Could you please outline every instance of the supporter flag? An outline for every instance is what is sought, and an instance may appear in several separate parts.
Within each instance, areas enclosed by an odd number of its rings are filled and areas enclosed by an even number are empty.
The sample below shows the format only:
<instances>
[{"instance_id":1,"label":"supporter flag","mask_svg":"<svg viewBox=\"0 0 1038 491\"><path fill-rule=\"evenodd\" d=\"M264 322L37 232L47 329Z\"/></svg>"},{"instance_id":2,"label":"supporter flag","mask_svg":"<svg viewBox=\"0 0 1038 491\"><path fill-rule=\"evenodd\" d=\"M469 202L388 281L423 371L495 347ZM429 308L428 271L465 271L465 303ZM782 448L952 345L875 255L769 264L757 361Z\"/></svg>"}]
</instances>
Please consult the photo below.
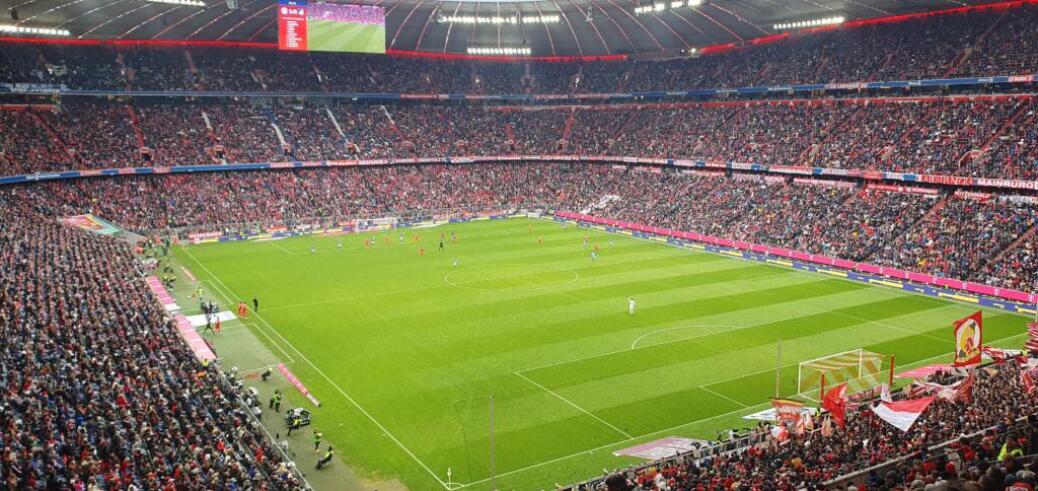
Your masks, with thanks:
<instances>
[{"instance_id":1,"label":"supporter flag","mask_svg":"<svg viewBox=\"0 0 1038 491\"><path fill-rule=\"evenodd\" d=\"M881 402L876 406L872 410L878 417L907 433L913 424L936 398L935 396L930 396L925 398L892 402Z\"/></svg>"},{"instance_id":2,"label":"supporter flag","mask_svg":"<svg viewBox=\"0 0 1038 491\"><path fill-rule=\"evenodd\" d=\"M1025 342L1025 347L1028 351L1033 353L1038 351L1038 322L1033 322L1028 324L1028 329L1029 339Z\"/></svg>"},{"instance_id":3,"label":"supporter flag","mask_svg":"<svg viewBox=\"0 0 1038 491\"><path fill-rule=\"evenodd\" d=\"M847 402L846 394L847 390L847 384L846 382L834 387L824 394L822 401L822 407L831 414L838 427L843 428L845 425L845 417Z\"/></svg>"},{"instance_id":4,"label":"supporter flag","mask_svg":"<svg viewBox=\"0 0 1038 491\"><path fill-rule=\"evenodd\" d=\"M779 423L788 424L796 424L800 421L804 406L803 402L789 399L772 399L772 404L775 411L776 419Z\"/></svg>"},{"instance_id":5,"label":"supporter flag","mask_svg":"<svg viewBox=\"0 0 1038 491\"><path fill-rule=\"evenodd\" d=\"M784 425L777 425L772 428L771 432L771 436L781 443L787 441L789 437L789 432Z\"/></svg>"},{"instance_id":6,"label":"supporter flag","mask_svg":"<svg viewBox=\"0 0 1038 491\"><path fill-rule=\"evenodd\" d=\"M1026 368L1022 370L1020 375L1021 381L1026 393L1031 394L1036 387L1035 369Z\"/></svg>"},{"instance_id":7,"label":"supporter flag","mask_svg":"<svg viewBox=\"0 0 1038 491\"><path fill-rule=\"evenodd\" d=\"M892 402L892 398L889 384L882 384L881 387L880 397L881 401L886 402Z\"/></svg>"},{"instance_id":8,"label":"supporter flag","mask_svg":"<svg viewBox=\"0 0 1038 491\"><path fill-rule=\"evenodd\" d=\"M803 435L807 432L805 420L809 419L809 415L808 417L801 417L796 423L794 429L795 434L799 436Z\"/></svg>"},{"instance_id":9,"label":"supporter flag","mask_svg":"<svg viewBox=\"0 0 1038 491\"><path fill-rule=\"evenodd\" d=\"M972 372L964 379L956 392L955 400L962 402L970 402L972 399L972 391L974 383L974 374Z\"/></svg>"},{"instance_id":10,"label":"supporter flag","mask_svg":"<svg viewBox=\"0 0 1038 491\"><path fill-rule=\"evenodd\" d=\"M982 337L982 314L980 310L973 314L954 323L954 343L955 348L953 366L957 367L970 366L981 363Z\"/></svg>"},{"instance_id":11,"label":"supporter flag","mask_svg":"<svg viewBox=\"0 0 1038 491\"><path fill-rule=\"evenodd\" d=\"M997 364L1003 364L1012 359L1019 361L1022 359L1022 352L1018 350L1010 350L985 346L982 349L982 353L988 356ZM1032 341L1028 341L1029 344Z\"/></svg>"},{"instance_id":12,"label":"supporter flag","mask_svg":"<svg viewBox=\"0 0 1038 491\"><path fill-rule=\"evenodd\" d=\"M829 437L833 435L832 420L827 415L823 421L821 428L821 435L825 437Z\"/></svg>"}]
</instances>

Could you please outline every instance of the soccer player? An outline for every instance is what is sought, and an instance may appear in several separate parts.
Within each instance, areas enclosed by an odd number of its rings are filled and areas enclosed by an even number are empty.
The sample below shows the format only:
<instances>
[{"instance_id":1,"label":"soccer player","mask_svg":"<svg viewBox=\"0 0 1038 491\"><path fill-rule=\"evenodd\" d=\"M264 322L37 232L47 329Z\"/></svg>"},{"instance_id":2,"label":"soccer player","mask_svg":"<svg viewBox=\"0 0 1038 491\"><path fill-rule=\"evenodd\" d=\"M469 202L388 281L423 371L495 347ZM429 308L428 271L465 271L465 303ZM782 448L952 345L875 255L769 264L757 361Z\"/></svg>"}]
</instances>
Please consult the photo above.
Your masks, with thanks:
<instances>
[{"instance_id":1,"label":"soccer player","mask_svg":"<svg viewBox=\"0 0 1038 491\"><path fill-rule=\"evenodd\" d=\"M405 238L403 232L400 232L399 235L399 241L401 244L404 243Z\"/></svg>"},{"instance_id":2,"label":"soccer player","mask_svg":"<svg viewBox=\"0 0 1038 491\"><path fill-rule=\"evenodd\" d=\"M419 253L420 257L424 257L425 252L424 247L420 247L419 249Z\"/></svg>"},{"instance_id":3,"label":"soccer player","mask_svg":"<svg viewBox=\"0 0 1038 491\"><path fill-rule=\"evenodd\" d=\"M597 262L597 258L598 258L596 251L592 250L590 254L593 262Z\"/></svg>"},{"instance_id":4,"label":"soccer player","mask_svg":"<svg viewBox=\"0 0 1038 491\"><path fill-rule=\"evenodd\" d=\"M254 307L254 312L258 313L259 309L259 304L258 299L255 295L254 298L252 300Z\"/></svg>"},{"instance_id":5,"label":"soccer player","mask_svg":"<svg viewBox=\"0 0 1038 491\"><path fill-rule=\"evenodd\" d=\"M337 249L342 250L343 248L342 242L341 239L337 241Z\"/></svg>"},{"instance_id":6,"label":"soccer player","mask_svg":"<svg viewBox=\"0 0 1038 491\"><path fill-rule=\"evenodd\" d=\"M636 307L636 303L633 297L628 297L628 309L629 315L634 315L635 313Z\"/></svg>"},{"instance_id":7,"label":"soccer player","mask_svg":"<svg viewBox=\"0 0 1038 491\"><path fill-rule=\"evenodd\" d=\"M222 333L221 332L221 320L219 315L217 314L215 317L215 322L214 329L216 334Z\"/></svg>"},{"instance_id":8,"label":"soccer player","mask_svg":"<svg viewBox=\"0 0 1038 491\"><path fill-rule=\"evenodd\" d=\"M442 252L445 250L444 243L442 239L441 239L439 243L439 251Z\"/></svg>"},{"instance_id":9,"label":"soccer player","mask_svg":"<svg viewBox=\"0 0 1038 491\"><path fill-rule=\"evenodd\" d=\"M206 311L204 315L205 315L206 325L203 334L205 334L205 332L213 332L210 312Z\"/></svg>"},{"instance_id":10,"label":"soccer player","mask_svg":"<svg viewBox=\"0 0 1038 491\"><path fill-rule=\"evenodd\" d=\"M452 266L457 269L459 262L457 258L454 258L452 262Z\"/></svg>"},{"instance_id":11,"label":"soccer player","mask_svg":"<svg viewBox=\"0 0 1038 491\"><path fill-rule=\"evenodd\" d=\"M458 242L457 241L457 236L455 232L453 231L452 230L450 234L451 238L451 242L454 243Z\"/></svg>"},{"instance_id":12,"label":"soccer player","mask_svg":"<svg viewBox=\"0 0 1038 491\"><path fill-rule=\"evenodd\" d=\"M316 246L312 244L310 249L311 255L316 254Z\"/></svg>"},{"instance_id":13,"label":"soccer player","mask_svg":"<svg viewBox=\"0 0 1038 491\"><path fill-rule=\"evenodd\" d=\"M539 236L538 239L538 244L543 244L543 236Z\"/></svg>"}]
</instances>

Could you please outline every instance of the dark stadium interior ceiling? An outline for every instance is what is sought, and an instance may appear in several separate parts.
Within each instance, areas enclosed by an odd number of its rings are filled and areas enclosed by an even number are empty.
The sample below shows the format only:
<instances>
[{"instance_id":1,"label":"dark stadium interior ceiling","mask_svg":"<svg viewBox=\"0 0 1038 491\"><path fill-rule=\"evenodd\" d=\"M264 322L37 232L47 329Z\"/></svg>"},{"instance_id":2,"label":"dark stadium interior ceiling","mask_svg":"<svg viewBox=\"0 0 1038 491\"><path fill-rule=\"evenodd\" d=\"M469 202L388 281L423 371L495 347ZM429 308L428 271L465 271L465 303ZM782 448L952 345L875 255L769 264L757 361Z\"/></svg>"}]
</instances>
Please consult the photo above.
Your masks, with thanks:
<instances>
[{"instance_id":1,"label":"dark stadium interior ceiling","mask_svg":"<svg viewBox=\"0 0 1038 491\"><path fill-rule=\"evenodd\" d=\"M589 56L613 54L675 53L692 48L747 40L774 34L773 24L841 15L851 20L954 8L990 2L971 0L709 0L695 7L684 6L635 15L635 7L653 4L651 0L592 0L580 1L546 0L510 2L482 1L366 0L354 2L384 6L387 19L387 49L442 53L465 53L468 47L529 47L534 56ZM201 7L136 0L0 0L5 17L0 22L27 26L58 27L69 30L73 39L141 39L274 42L278 39L275 18L276 0L236 0L236 8L228 8L228 0L203 0L206 5ZM547 24L465 24L438 21L441 16L488 16L515 17L517 10L521 16L560 15L560 22ZM12 7L16 10L17 21L12 19Z\"/></svg>"}]
</instances>

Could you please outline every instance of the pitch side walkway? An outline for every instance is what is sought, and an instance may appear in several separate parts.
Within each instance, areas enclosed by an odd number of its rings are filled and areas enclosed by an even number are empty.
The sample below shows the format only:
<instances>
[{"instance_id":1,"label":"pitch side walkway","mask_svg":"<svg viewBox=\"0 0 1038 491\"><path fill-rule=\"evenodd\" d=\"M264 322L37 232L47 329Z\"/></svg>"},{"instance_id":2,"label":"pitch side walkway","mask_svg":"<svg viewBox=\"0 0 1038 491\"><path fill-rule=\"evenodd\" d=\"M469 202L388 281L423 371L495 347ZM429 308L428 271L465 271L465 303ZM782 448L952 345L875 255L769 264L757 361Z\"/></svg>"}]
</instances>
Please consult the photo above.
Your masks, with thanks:
<instances>
[{"instance_id":1,"label":"pitch side walkway","mask_svg":"<svg viewBox=\"0 0 1038 491\"><path fill-rule=\"evenodd\" d=\"M288 455L301 470L307 480L317 491L334 490L353 491L406 489L396 481L381 482L361 480L341 459L342 454L338 452L332 463L319 470L315 469L315 464L329 446L327 438L321 443L319 452L315 454L313 442L314 431L335 422L322 420L321 410L313 406L277 369L278 363L284 363L291 371L294 360L286 353L270 350L254 333L249 319L237 319L222 323L221 333L203 333L204 337L210 342L221 361L221 368L226 371L234 367L239 368L238 377L246 387L258 389L263 407L261 421L275 442L288 442ZM171 292L187 316L201 314L198 297L193 296L201 286L204 299L210 299L219 305L221 311L236 311L236 304L227 299L206 280L196 281L186 275L180 266L190 267L177 263L172 255L167 259L173 262L178 277L175 287ZM282 414L294 407L302 407L312 412L314 423L288 435ZM277 388L284 394L279 413L268 407L269 401ZM260 378L267 366L272 368L272 376L265 382Z\"/></svg>"}]
</instances>

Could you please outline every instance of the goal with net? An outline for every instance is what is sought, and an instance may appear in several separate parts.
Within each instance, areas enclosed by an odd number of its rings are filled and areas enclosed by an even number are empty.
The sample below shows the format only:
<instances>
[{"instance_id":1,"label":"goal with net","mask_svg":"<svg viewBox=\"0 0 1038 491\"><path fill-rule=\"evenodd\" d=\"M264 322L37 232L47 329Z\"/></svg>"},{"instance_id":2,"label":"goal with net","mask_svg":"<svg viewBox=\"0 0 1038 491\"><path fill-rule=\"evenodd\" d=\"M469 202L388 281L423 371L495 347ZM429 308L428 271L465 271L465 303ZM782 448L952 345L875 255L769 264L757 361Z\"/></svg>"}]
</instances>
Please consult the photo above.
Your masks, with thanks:
<instances>
[{"instance_id":1,"label":"goal with net","mask_svg":"<svg viewBox=\"0 0 1038 491\"><path fill-rule=\"evenodd\" d=\"M823 376L825 387L831 387L844 382L848 382L848 393L854 393L872 389L884 382L883 372L885 368L885 355L861 349L856 349L806 361L799 363L798 371L797 392L802 395L822 390Z\"/></svg>"}]
</instances>

